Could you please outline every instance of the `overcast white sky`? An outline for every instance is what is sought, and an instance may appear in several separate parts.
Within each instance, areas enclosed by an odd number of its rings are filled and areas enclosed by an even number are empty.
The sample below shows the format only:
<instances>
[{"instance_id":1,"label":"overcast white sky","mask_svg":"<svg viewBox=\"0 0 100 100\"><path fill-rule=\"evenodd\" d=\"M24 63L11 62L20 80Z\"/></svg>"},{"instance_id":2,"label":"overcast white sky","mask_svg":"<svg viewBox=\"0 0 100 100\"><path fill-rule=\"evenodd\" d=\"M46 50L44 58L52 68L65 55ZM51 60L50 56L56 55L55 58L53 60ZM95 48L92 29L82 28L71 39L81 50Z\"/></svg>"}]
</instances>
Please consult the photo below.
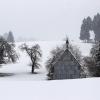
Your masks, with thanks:
<instances>
[{"instance_id":1,"label":"overcast white sky","mask_svg":"<svg viewBox=\"0 0 100 100\"><path fill-rule=\"evenodd\" d=\"M17 38L21 36L22 37L31 37L35 38L39 40L60 40L62 39L67 35L72 38L79 37L80 27L82 21L84 17L90 16L93 17L98 11L100 14L100 0L0 0L0 34L2 34L11 30L13 31L15 37Z\"/></svg>"}]
</instances>

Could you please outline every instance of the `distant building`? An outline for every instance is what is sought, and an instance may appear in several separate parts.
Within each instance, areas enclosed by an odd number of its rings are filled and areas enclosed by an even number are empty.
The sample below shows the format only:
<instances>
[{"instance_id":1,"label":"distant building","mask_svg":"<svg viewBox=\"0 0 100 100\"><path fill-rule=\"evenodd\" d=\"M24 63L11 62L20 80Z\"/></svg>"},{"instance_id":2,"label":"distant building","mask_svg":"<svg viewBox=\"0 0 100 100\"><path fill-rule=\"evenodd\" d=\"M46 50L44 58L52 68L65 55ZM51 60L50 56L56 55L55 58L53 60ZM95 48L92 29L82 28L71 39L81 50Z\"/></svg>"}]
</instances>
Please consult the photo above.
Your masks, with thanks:
<instances>
[{"instance_id":1,"label":"distant building","mask_svg":"<svg viewBox=\"0 0 100 100\"><path fill-rule=\"evenodd\" d=\"M81 78L81 66L77 60L75 58L71 52L69 51L68 46L69 42L67 40L66 42L66 49L62 55L61 56L56 63L53 64L51 69L50 70L49 75L48 73L49 79L55 80L64 79L72 79Z\"/></svg>"}]
</instances>

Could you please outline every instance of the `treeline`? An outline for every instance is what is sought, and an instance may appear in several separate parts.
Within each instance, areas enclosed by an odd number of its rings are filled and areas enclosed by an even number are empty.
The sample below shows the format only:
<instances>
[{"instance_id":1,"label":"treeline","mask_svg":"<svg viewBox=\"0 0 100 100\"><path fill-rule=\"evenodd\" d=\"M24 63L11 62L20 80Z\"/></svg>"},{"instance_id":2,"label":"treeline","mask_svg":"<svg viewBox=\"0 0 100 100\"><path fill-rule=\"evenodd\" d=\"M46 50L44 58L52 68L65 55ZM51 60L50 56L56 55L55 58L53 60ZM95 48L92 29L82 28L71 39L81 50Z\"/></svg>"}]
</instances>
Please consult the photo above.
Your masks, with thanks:
<instances>
[{"instance_id":1,"label":"treeline","mask_svg":"<svg viewBox=\"0 0 100 100\"><path fill-rule=\"evenodd\" d=\"M7 42L11 42L14 43L15 41L14 36L12 31L7 32L9 33L4 33L3 36L0 37L3 37Z\"/></svg>"},{"instance_id":2,"label":"treeline","mask_svg":"<svg viewBox=\"0 0 100 100\"><path fill-rule=\"evenodd\" d=\"M12 42L10 40L9 42L2 37L0 37L0 66L4 65L2 64L15 63L18 59L19 57L15 48L16 45ZM36 73L33 71L38 68L40 68L41 65L39 63L40 59L42 56L41 50L39 45L38 44L34 45L31 47L27 46L29 45L23 44L18 47L23 51L23 50L26 51L26 52L29 57L31 61L31 66L32 72L31 70L32 74ZM8 37L9 39L9 36Z\"/></svg>"},{"instance_id":3,"label":"treeline","mask_svg":"<svg viewBox=\"0 0 100 100\"><path fill-rule=\"evenodd\" d=\"M90 35L90 31L93 31L95 35L95 39L94 37L95 42L100 40L100 15L98 12L97 15L94 16L93 19L89 16L86 18L84 18L81 26L80 37L80 39L86 42L91 42Z\"/></svg>"},{"instance_id":4,"label":"treeline","mask_svg":"<svg viewBox=\"0 0 100 100\"><path fill-rule=\"evenodd\" d=\"M97 42L92 48L90 52L91 52L89 57L85 57L83 58L80 51L76 46L71 46L73 45L69 44L69 49L78 62L81 64L81 76L92 77L100 77L100 42ZM6 40L1 37L0 40L0 65L9 63L10 62L16 62L18 58L15 48L15 45L12 43L7 42ZM23 44L20 47L20 49L26 51L26 52L29 57L31 61L31 70L32 68L31 73L33 74L35 73L35 69L40 68L41 64L40 66L39 60L40 61L42 56L42 52L40 46L38 44L34 45L31 47L27 46L29 45ZM53 64L56 63L61 56L64 52L66 49L66 44L65 44L60 47L58 47L52 50L51 53L51 57L49 58L48 59L46 63L46 69L47 67L49 77L50 77L52 68L53 68Z\"/></svg>"}]
</instances>

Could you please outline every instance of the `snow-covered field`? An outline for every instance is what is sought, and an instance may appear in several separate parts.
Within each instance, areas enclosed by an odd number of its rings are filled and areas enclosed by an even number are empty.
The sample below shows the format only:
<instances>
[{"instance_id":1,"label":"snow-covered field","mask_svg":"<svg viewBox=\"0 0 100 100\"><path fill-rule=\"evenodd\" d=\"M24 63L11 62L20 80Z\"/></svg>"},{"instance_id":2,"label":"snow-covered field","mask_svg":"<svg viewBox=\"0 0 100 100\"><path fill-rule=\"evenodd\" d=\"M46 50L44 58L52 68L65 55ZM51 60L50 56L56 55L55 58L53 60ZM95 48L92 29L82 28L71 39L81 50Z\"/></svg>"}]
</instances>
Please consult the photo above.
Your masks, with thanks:
<instances>
[{"instance_id":1,"label":"snow-covered field","mask_svg":"<svg viewBox=\"0 0 100 100\"><path fill-rule=\"evenodd\" d=\"M23 81L0 81L0 100L100 100L100 79L98 78L94 79L87 79L71 80L55 81L25 81L27 82Z\"/></svg>"},{"instance_id":2,"label":"snow-covered field","mask_svg":"<svg viewBox=\"0 0 100 100\"><path fill-rule=\"evenodd\" d=\"M16 48L17 52L20 56L19 60L18 62L14 64L10 64L2 66L2 68L0 68L0 72L3 73L8 73L8 75L4 77L0 77L0 100L100 100L100 94L99 96L100 90L100 80L99 78L81 79L69 80L51 81L46 81L46 75L45 62L47 59L51 50L57 46L59 46L65 42L56 41L55 43L54 41L50 42L42 41L44 42L28 42L27 44L31 45L35 43L38 43L41 47L43 55L41 63L42 66L40 70L35 70L39 73L34 75L30 74L31 69L29 66L30 60L26 54L25 52L20 51L18 47L23 43L16 43ZM73 44L78 46L80 49L82 53L82 55L86 56L89 55L89 51L91 48L92 47L91 44L87 44L81 43L73 42Z\"/></svg>"}]
</instances>

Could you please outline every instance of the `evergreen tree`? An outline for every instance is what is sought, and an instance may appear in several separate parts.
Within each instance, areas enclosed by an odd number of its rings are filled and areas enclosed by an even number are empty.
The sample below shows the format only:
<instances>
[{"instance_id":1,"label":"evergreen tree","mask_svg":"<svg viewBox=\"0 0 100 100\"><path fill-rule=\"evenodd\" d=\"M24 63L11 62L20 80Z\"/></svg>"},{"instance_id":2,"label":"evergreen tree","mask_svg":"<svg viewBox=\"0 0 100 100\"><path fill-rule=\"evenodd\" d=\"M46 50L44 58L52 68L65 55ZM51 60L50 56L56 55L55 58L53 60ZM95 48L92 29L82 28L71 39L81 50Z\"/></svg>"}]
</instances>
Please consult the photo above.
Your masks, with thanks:
<instances>
[{"instance_id":1,"label":"evergreen tree","mask_svg":"<svg viewBox=\"0 0 100 100\"><path fill-rule=\"evenodd\" d=\"M4 59L4 50L3 43L4 39L1 37L0 38L0 64L3 64L5 62Z\"/></svg>"},{"instance_id":2,"label":"evergreen tree","mask_svg":"<svg viewBox=\"0 0 100 100\"><path fill-rule=\"evenodd\" d=\"M13 34L10 30L7 38L7 41L13 43L14 41L15 43L14 38Z\"/></svg>"},{"instance_id":3,"label":"evergreen tree","mask_svg":"<svg viewBox=\"0 0 100 100\"><path fill-rule=\"evenodd\" d=\"M100 41L98 44L98 48L97 48L94 58L95 56L95 62L96 66L95 64L96 67L96 71L95 76L100 77Z\"/></svg>"},{"instance_id":4,"label":"evergreen tree","mask_svg":"<svg viewBox=\"0 0 100 100\"><path fill-rule=\"evenodd\" d=\"M81 40L88 41L90 40L90 35L89 31L92 30L92 21L90 17L87 17L87 18L83 20L83 22L81 26L80 37Z\"/></svg>"},{"instance_id":5,"label":"evergreen tree","mask_svg":"<svg viewBox=\"0 0 100 100\"><path fill-rule=\"evenodd\" d=\"M84 34L85 34L85 26L86 18L85 20L84 18L83 23L81 26L80 37L81 40L85 40L86 38Z\"/></svg>"},{"instance_id":6,"label":"evergreen tree","mask_svg":"<svg viewBox=\"0 0 100 100\"><path fill-rule=\"evenodd\" d=\"M0 64L11 62L15 62L18 56L17 55L14 49L14 45L10 44L1 37L0 40Z\"/></svg>"},{"instance_id":7,"label":"evergreen tree","mask_svg":"<svg viewBox=\"0 0 100 100\"><path fill-rule=\"evenodd\" d=\"M100 77L100 42L96 44L96 46L95 44L91 50L91 55L92 56L88 57L88 59L85 59L85 62L89 70L90 75L94 77Z\"/></svg>"},{"instance_id":8,"label":"evergreen tree","mask_svg":"<svg viewBox=\"0 0 100 100\"><path fill-rule=\"evenodd\" d=\"M98 12L98 14L94 16L93 21L93 25L92 25L94 33L95 33L95 39L96 41L100 41L100 14Z\"/></svg>"},{"instance_id":9,"label":"evergreen tree","mask_svg":"<svg viewBox=\"0 0 100 100\"><path fill-rule=\"evenodd\" d=\"M4 33L3 37L7 42L8 34L8 33Z\"/></svg>"}]
</instances>

